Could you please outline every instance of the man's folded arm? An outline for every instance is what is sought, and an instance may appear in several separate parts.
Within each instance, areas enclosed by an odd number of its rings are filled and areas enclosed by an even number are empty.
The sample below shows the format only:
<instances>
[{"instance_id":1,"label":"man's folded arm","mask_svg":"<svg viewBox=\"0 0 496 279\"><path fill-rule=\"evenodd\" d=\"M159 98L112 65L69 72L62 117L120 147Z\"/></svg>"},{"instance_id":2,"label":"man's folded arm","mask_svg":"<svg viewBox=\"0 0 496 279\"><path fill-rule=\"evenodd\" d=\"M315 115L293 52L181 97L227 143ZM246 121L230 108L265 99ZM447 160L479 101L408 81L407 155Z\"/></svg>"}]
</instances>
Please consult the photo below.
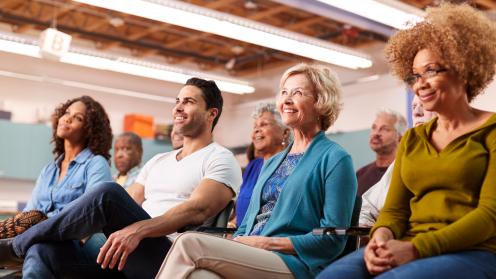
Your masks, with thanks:
<instances>
[{"instance_id":1,"label":"man's folded arm","mask_svg":"<svg viewBox=\"0 0 496 279\"><path fill-rule=\"evenodd\" d=\"M140 233L143 237L156 237L168 235L188 225L202 225L207 219L216 215L227 206L229 202L234 196L234 192L224 184L211 179L203 179L193 192L188 200L172 208L162 215L156 217L149 220L140 221L141 224L138 229Z\"/></svg>"}]
</instances>

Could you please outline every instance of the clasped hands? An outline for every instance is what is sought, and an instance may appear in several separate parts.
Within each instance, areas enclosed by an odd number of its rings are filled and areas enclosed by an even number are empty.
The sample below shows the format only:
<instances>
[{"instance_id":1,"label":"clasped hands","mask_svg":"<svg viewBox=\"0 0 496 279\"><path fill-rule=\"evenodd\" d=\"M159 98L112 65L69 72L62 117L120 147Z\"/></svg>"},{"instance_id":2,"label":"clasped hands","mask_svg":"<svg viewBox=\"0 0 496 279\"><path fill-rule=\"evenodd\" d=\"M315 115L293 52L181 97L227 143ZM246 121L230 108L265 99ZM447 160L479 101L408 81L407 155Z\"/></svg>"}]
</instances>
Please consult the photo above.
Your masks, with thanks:
<instances>
[{"instance_id":1,"label":"clasped hands","mask_svg":"<svg viewBox=\"0 0 496 279\"><path fill-rule=\"evenodd\" d=\"M364 260L368 271L373 275L377 275L397 266L407 263L418 258L418 252L411 241L405 241L395 240L391 231L386 228L378 228L374 233L364 252Z\"/></svg>"}]
</instances>

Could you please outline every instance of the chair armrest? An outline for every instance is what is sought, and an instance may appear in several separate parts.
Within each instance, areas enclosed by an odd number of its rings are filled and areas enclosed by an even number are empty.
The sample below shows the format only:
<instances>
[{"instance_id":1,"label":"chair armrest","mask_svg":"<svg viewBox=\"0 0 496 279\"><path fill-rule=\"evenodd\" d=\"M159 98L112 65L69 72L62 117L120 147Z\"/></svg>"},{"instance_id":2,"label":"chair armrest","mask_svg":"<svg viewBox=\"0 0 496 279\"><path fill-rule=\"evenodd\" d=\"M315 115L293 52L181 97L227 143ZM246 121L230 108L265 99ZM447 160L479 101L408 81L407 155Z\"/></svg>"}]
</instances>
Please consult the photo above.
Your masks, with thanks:
<instances>
[{"instance_id":1,"label":"chair armrest","mask_svg":"<svg viewBox=\"0 0 496 279\"><path fill-rule=\"evenodd\" d=\"M369 235L371 227L352 227L344 228L326 227L322 227L320 228L316 228L312 231L313 235L344 235L361 236Z\"/></svg>"}]
</instances>

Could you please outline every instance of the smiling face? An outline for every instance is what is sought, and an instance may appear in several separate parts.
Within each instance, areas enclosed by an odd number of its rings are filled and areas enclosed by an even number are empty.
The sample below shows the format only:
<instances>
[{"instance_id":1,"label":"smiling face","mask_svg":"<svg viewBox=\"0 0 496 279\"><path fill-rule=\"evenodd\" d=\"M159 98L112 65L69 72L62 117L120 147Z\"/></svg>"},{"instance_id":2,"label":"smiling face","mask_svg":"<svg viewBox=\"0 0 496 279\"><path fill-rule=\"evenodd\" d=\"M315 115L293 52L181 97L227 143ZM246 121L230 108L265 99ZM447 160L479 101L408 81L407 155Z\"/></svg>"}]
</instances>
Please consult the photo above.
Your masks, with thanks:
<instances>
[{"instance_id":1,"label":"smiling face","mask_svg":"<svg viewBox=\"0 0 496 279\"><path fill-rule=\"evenodd\" d=\"M412 113L413 125L414 127L418 126L427 122L436 116L436 113L425 110L418 96L415 95L412 102Z\"/></svg>"},{"instance_id":2,"label":"smiling face","mask_svg":"<svg viewBox=\"0 0 496 279\"><path fill-rule=\"evenodd\" d=\"M252 132L252 141L254 145L254 149L262 154L266 155L270 157L282 149L283 145L282 145L285 135L285 131L276 121L273 114L270 112L263 112L255 121Z\"/></svg>"},{"instance_id":3,"label":"smiling face","mask_svg":"<svg viewBox=\"0 0 496 279\"><path fill-rule=\"evenodd\" d=\"M211 129L213 120L217 114L215 108L206 109L206 103L199 88L191 85L186 85L180 91L176 99L176 104L173 110L173 118L174 128L177 132L185 137L196 137L207 129Z\"/></svg>"},{"instance_id":4,"label":"smiling face","mask_svg":"<svg viewBox=\"0 0 496 279\"><path fill-rule=\"evenodd\" d=\"M79 101L73 103L68 107L63 115L59 118L56 133L57 137L70 141L74 143L81 143L84 139L84 126L86 122L86 107L84 103Z\"/></svg>"},{"instance_id":5,"label":"smiling face","mask_svg":"<svg viewBox=\"0 0 496 279\"><path fill-rule=\"evenodd\" d=\"M315 106L316 100L316 96L313 85L305 74L295 74L287 78L282 87L277 99L277 106L282 118L284 124L291 128L301 130L312 129L316 129L320 130L319 122L318 119L319 115L316 110Z\"/></svg>"},{"instance_id":6,"label":"smiling face","mask_svg":"<svg viewBox=\"0 0 496 279\"><path fill-rule=\"evenodd\" d=\"M435 112L446 110L451 110L460 101L468 103L468 99L464 89L465 87L463 82L451 71L447 70L429 78L420 78L412 87L413 91L419 98L423 105L424 109ZM442 61L436 53L427 49L421 49L416 55L413 62L412 70L414 74L422 74L430 70L438 70L443 69Z\"/></svg>"}]
</instances>

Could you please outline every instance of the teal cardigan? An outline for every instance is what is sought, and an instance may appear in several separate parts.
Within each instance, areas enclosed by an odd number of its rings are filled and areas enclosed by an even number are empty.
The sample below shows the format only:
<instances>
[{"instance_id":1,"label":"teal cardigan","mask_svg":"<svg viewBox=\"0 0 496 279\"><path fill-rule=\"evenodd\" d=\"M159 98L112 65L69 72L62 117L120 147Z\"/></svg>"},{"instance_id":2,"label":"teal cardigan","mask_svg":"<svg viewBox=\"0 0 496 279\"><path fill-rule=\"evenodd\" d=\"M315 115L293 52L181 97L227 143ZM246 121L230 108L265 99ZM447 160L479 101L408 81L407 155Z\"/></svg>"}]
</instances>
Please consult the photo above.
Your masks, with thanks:
<instances>
[{"instance_id":1,"label":"teal cardigan","mask_svg":"<svg viewBox=\"0 0 496 279\"><path fill-rule=\"evenodd\" d=\"M271 216L261 233L262 236L279 237L289 237L297 255L292 255L276 252L286 264L296 278L313 278L324 268L332 262L344 249L346 238L338 236L312 236L312 230L317 227L346 227L350 225L352 212L357 188L357 184L351 158L348 153L336 143L328 139L322 131L314 139L292 173L287 179L274 208ZM291 147L290 145L287 149L277 154L265 163L253 192L249 207L244 219L235 236L248 234L253 228L256 217L260 209L260 202L262 189L268 180L285 158Z\"/></svg>"}]
</instances>

